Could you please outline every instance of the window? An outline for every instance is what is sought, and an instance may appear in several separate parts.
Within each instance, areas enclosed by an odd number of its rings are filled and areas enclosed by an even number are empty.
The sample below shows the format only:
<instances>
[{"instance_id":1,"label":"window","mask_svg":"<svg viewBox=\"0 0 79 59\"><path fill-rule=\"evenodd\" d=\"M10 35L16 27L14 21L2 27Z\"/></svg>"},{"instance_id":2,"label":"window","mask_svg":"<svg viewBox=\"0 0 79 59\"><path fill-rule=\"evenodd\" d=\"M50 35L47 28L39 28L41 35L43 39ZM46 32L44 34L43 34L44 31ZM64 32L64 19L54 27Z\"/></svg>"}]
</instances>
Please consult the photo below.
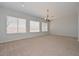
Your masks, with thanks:
<instances>
[{"instance_id":1,"label":"window","mask_svg":"<svg viewBox=\"0 0 79 59\"><path fill-rule=\"evenodd\" d=\"M42 30L43 32L48 31L48 24L44 22L42 22Z\"/></svg>"},{"instance_id":2,"label":"window","mask_svg":"<svg viewBox=\"0 0 79 59\"><path fill-rule=\"evenodd\" d=\"M36 21L30 21L30 32L40 32L40 22Z\"/></svg>"},{"instance_id":3,"label":"window","mask_svg":"<svg viewBox=\"0 0 79 59\"><path fill-rule=\"evenodd\" d=\"M7 33L22 33L26 32L26 20L24 19L17 18L15 17L7 16Z\"/></svg>"},{"instance_id":4,"label":"window","mask_svg":"<svg viewBox=\"0 0 79 59\"><path fill-rule=\"evenodd\" d=\"M17 31L17 18L13 17L9 17L8 15L7 20L7 33L16 33Z\"/></svg>"},{"instance_id":5,"label":"window","mask_svg":"<svg viewBox=\"0 0 79 59\"><path fill-rule=\"evenodd\" d=\"M24 19L20 19L19 17L18 22L18 31L19 33L23 33L26 32L26 20Z\"/></svg>"}]
</instances>

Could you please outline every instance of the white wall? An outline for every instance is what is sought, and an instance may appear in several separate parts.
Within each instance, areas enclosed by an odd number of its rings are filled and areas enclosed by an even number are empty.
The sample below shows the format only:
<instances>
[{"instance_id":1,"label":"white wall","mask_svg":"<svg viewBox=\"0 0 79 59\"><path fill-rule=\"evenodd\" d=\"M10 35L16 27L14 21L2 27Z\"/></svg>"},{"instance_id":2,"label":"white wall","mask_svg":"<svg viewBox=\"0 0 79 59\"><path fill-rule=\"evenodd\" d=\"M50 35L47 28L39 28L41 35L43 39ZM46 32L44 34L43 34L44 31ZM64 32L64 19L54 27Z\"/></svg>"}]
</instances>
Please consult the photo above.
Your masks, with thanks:
<instances>
[{"instance_id":1,"label":"white wall","mask_svg":"<svg viewBox=\"0 0 79 59\"><path fill-rule=\"evenodd\" d=\"M28 33L23 33L11 34L7 34L6 31L6 20L7 20L6 16L13 16L22 18L27 19L27 23L30 21L28 20L36 20L40 21L40 19L35 17L33 17L29 15L27 15L23 13L11 10L6 9L4 8L0 8L0 43L6 42L10 41L17 40L25 38L29 38L38 36L47 35L49 33L45 32L34 33L26 32ZM27 29L29 32L29 30L28 27L29 29L29 24L27 24Z\"/></svg>"},{"instance_id":2,"label":"white wall","mask_svg":"<svg viewBox=\"0 0 79 59\"><path fill-rule=\"evenodd\" d=\"M72 11L72 14L69 14L69 11L68 14L67 14L67 11L66 11L62 14L62 13L60 13L60 15L59 16L61 16L61 17L58 17L55 19L50 23L50 33L55 35L70 36L70 37L76 37L77 38L78 37L78 27L77 26L78 26L78 17L77 17L77 13L76 12L73 13ZM65 10L62 9L63 11ZM66 13L67 15L64 14ZM72 9L73 10L73 9ZM62 12L62 11L61 12Z\"/></svg>"},{"instance_id":3,"label":"white wall","mask_svg":"<svg viewBox=\"0 0 79 59\"><path fill-rule=\"evenodd\" d=\"M79 14L78 16L78 42L79 40Z\"/></svg>"},{"instance_id":4,"label":"white wall","mask_svg":"<svg viewBox=\"0 0 79 59\"><path fill-rule=\"evenodd\" d=\"M79 6L78 8L78 42L79 40Z\"/></svg>"}]
</instances>

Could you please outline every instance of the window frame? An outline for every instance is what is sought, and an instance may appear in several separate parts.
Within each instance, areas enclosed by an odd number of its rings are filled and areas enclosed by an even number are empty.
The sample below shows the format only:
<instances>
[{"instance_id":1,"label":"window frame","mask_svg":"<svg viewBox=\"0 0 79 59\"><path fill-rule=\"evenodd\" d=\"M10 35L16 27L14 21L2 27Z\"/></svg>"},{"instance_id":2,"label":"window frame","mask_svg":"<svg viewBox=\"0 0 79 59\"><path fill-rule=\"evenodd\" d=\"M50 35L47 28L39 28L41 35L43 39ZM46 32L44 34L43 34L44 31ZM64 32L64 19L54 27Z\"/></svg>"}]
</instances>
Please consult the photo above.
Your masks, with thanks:
<instances>
[{"instance_id":1,"label":"window frame","mask_svg":"<svg viewBox=\"0 0 79 59\"><path fill-rule=\"evenodd\" d=\"M27 20L23 18L20 18L12 16L7 16L6 19L7 17L6 24L6 33L8 34L12 34L23 33L27 33L27 29L26 24L27 26ZM8 21L8 17L13 17L17 19L17 31L14 33L15 32L11 33L7 32L7 30L8 24L7 26ZM19 19L21 19L25 20L25 32L19 32L18 28L19 30Z\"/></svg>"},{"instance_id":2,"label":"window frame","mask_svg":"<svg viewBox=\"0 0 79 59\"><path fill-rule=\"evenodd\" d=\"M7 34L14 34L17 33L17 28L16 28L16 32L10 32L7 30L8 29L8 20L9 20L8 17L17 18L12 16L7 16L7 20L6 20L6 32ZM16 22L16 25L17 25L17 22ZM17 21L17 20L16 20ZM17 27L18 27L18 26Z\"/></svg>"},{"instance_id":3,"label":"window frame","mask_svg":"<svg viewBox=\"0 0 79 59\"><path fill-rule=\"evenodd\" d=\"M42 32L48 32L48 24L47 22L42 22L41 29ZM47 25L46 27L43 25Z\"/></svg>"},{"instance_id":4,"label":"window frame","mask_svg":"<svg viewBox=\"0 0 79 59\"><path fill-rule=\"evenodd\" d=\"M18 26L17 30L18 28L17 32L20 33L27 33L27 29L26 24L27 24L27 20L22 18L18 18L18 24L17 22ZM19 19L24 20L25 20L25 32L19 32Z\"/></svg>"},{"instance_id":5,"label":"window frame","mask_svg":"<svg viewBox=\"0 0 79 59\"><path fill-rule=\"evenodd\" d=\"M33 33L36 32L40 32L41 31L40 28L40 21L30 20L30 24L29 22L30 27L28 28L30 28L29 32ZM35 31L36 30L32 31L31 30L31 21L36 22L38 22L39 26L38 24L39 28L38 26L39 29Z\"/></svg>"}]
</instances>

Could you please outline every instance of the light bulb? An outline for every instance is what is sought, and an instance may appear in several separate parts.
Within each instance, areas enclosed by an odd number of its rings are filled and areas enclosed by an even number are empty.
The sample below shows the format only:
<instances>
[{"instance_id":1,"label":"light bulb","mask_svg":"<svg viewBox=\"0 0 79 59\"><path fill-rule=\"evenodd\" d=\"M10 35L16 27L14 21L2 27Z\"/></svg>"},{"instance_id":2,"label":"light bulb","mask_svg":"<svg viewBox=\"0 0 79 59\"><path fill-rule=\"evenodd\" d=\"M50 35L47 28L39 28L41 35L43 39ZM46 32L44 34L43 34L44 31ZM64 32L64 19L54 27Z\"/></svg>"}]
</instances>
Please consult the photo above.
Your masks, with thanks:
<instances>
[{"instance_id":1,"label":"light bulb","mask_svg":"<svg viewBox=\"0 0 79 59\"><path fill-rule=\"evenodd\" d=\"M44 18L45 20L47 19L45 18Z\"/></svg>"}]
</instances>

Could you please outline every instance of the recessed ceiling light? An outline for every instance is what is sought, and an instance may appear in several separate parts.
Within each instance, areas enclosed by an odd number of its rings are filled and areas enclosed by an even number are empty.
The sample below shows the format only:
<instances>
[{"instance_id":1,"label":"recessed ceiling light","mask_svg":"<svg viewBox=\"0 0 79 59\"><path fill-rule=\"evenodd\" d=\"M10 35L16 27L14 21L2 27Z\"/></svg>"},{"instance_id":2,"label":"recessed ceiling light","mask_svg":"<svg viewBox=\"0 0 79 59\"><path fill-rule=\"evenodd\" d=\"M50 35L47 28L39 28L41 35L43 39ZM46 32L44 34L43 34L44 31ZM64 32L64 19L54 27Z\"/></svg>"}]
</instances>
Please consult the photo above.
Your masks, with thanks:
<instances>
[{"instance_id":1,"label":"recessed ceiling light","mask_svg":"<svg viewBox=\"0 0 79 59\"><path fill-rule=\"evenodd\" d=\"M21 6L24 7L24 2L21 2Z\"/></svg>"},{"instance_id":2,"label":"recessed ceiling light","mask_svg":"<svg viewBox=\"0 0 79 59\"><path fill-rule=\"evenodd\" d=\"M24 4L22 4L22 7L24 7Z\"/></svg>"}]
</instances>

